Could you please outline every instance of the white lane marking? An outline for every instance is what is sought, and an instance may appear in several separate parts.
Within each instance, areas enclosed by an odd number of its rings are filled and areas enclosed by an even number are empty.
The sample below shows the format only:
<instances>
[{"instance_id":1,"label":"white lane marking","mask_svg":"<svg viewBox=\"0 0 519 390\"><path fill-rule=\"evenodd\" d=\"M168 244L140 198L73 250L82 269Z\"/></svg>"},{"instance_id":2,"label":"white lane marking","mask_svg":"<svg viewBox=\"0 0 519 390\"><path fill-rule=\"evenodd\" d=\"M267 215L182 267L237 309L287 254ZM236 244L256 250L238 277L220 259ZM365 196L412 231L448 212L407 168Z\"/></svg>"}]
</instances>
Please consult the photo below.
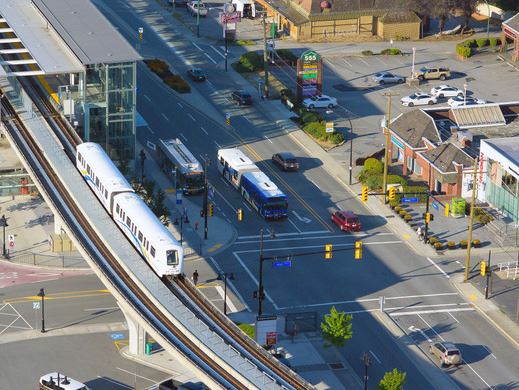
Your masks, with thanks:
<instances>
[{"instance_id":1,"label":"white lane marking","mask_svg":"<svg viewBox=\"0 0 519 390\"><path fill-rule=\"evenodd\" d=\"M472 367L471 365L464 361L463 361L465 365L469 367L476 375L488 388L493 390L493 387L486 382Z\"/></svg>"},{"instance_id":2,"label":"white lane marking","mask_svg":"<svg viewBox=\"0 0 519 390\"><path fill-rule=\"evenodd\" d=\"M213 141L220 150L221 148L221 147L215 140Z\"/></svg>"},{"instance_id":3,"label":"white lane marking","mask_svg":"<svg viewBox=\"0 0 519 390\"><path fill-rule=\"evenodd\" d=\"M322 230L320 231L311 231L300 233L276 233L276 237L289 236L300 235L319 234L329 233L330 232L326 230ZM238 240L247 239L260 238L260 235L250 235L248 236L240 236L237 238Z\"/></svg>"},{"instance_id":4,"label":"white lane marking","mask_svg":"<svg viewBox=\"0 0 519 390\"><path fill-rule=\"evenodd\" d=\"M381 233L375 232L372 234L352 234L344 235L346 234L334 235L325 235L313 237L311 238L339 238L339 237L347 239L352 238L356 239L366 237L375 237L389 235L394 235L394 233L386 232L388 233ZM298 233L276 233L276 237L305 235L318 234L322 234L329 233L329 231L323 231L309 231ZM238 236L237 240L252 239L254 238L259 239L261 235L253 235L249 236ZM294 237L296 238L284 239L285 241L304 239L308 239L308 237ZM258 241L246 241L242 242L236 242L236 244L245 243L253 243ZM276 239L276 241L283 241L278 239ZM452 293L453 295L457 295L456 293ZM446 294L451 294L450 292Z\"/></svg>"},{"instance_id":5,"label":"white lane marking","mask_svg":"<svg viewBox=\"0 0 519 390\"><path fill-rule=\"evenodd\" d=\"M105 377L104 375L103 377L99 376L97 377L100 378L100 379L108 382L120 387L132 390L134 388L129 386L128 386L115 381Z\"/></svg>"},{"instance_id":6,"label":"white lane marking","mask_svg":"<svg viewBox=\"0 0 519 390\"><path fill-rule=\"evenodd\" d=\"M203 132L207 135L208 135L208 132L202 127L200 127Z\"/></svg>"},{"instance_id":7,"label":"white lane marking","mask_svg":"<svg viewBox=\"0 0 519 390\"><path fill-rule=\"evenodd\" d=\"M239 292L234 285L231 280L227 280L228 285L230 286L234 293L249 312L251 311L251 310L242 296ZM222 273L223 271L219 265L215 260L213 257L209 257L210 260L218 271L220 272L218 273Z\"/></svg>"},{"instance_id":8,"label":"white lane marking","mask_svg":"<svg viewBox=\"0 0 519 390\"><path fill-rule=\"evenodd\" d=\"M243 115L243 118L249 122L249 123L253 123L251 121L247 116Z\"/></svg>"},{"instance_id":9,"label":"white lane marking","mask_svg":"<svg viewBox=\"0 0 519 390\"><path fill-rule=\"evenodd\" d=\"M359 57L358 59L362 62L367 66L369 66L368 62L367 62L361 58Z\"/></svg>"},{"instance_id":10,"label":"white lane marking","mask_svg":"<svg viewBox=\"0 0 519 390\"><path fill-rule=\"evenodd\" d=\"M225 55L223 54L216 48L212 45L209 46L219 55L223 58L225 59ZM224 48L223 50L225 50Z\"/></svg>"},{"instance_id":11,"label":"white lane marking","mask_svg":"<svg viewBox=\"0 0 519 390\"><path fill-rule=\"evenodd\" d=\"M421 334L423 338L429 342L430 343L432 343L432 341L426 334L422 329L418 328L414 327L416 326L410 325L412 326L409 326L408 330L414 333L417 332Z\"/></svg>"},{"instance_id":12,"label":"white lane marking","mask_svg":"<svg viewBox=\"0 0 519 390\"><path fill-rule=\"evenodd\" d=\"M242 202L243 205L251 212L252 212L252 209L248 206L246 202Z\"/></svg>"},{"instance_id":13,"label":"white lane marking","mask_svg":"<svg viewBox=\"0 0 519 390\"><path fill-rule=\"evenodd\" d=\"M307 224L311 222L311 219L310 219L306 217L301 217L295 210L291 210L292 214L294 214L295 217L302 222L307 223Z\"/></svg>"},{"instance_id":14,"label":"white lane marking","mask_svg":"<svg viewBox=\"0 0 519 390\"><path fill-rule=\"evenodd\" d=\"M350 67L353 68L352 64L348 61L345 59L342 60Z\"/></svg>"},{"instance_id":15,"label":"white lane marking","mask_svg":"<svg viewBox=\"0 0 519 390\"><path fill-rule=\"evenodd\" d=\"M190 118L191 119L194 121L196 121L196 119L189 113L187 114Z\"/></svg>"},{"instance_id":16,"label":"white lane marking","mask_svg":"<svg viewBox=\"0 0 519 390\"><path fill-rule=\"evenodd\" d=\"M210 88L214 93L219 94L219 93L215 88L213 84L208 80L206 80L206 84L209 85Z\"/></svg>"},{"instance_id":17,"label":"white lane marking","mask_svg":"<svg viewBox=\"0 0 519 390\"><path fill-rule=\"evenodd\" d=\"M281 248L263 249L264 252L272 251L289 250L299 249L303 249L322 248L322 245L314 245L310 246L305 246L287 247ZM374 245L402 244L402 241L398 241L394 240L396 241L374 242L364 243L363 245L373 246ZM343 247L354 246L354 243L350 244L334 244L335 247ZM259 252L255 249L251 250L238 251L235 253L246 253Z\"/></svg>"},{"instance_id":18,"label":"white lane marking","mask_svg":"<svg viewBox=\"0 0 519 390\"><path fill-rule=\"evenodd\" d=\"M187 142L188 140L183 133L179 133L179 135L183 140Z\"/></svg>"},{"instance_id":19,"label":"white lane marking","mask_svg":"<svg viewBox=\"0 0 519 390\"><path fill-rule=\"evenodd\" d=\"M125 372L133 376L135 376L143 379L148 381L152 383L155 383L156 381L143 376L141 376L133 372L117 367L115 368L121 371Z\"/></svg>"},{"instance_id":20,"label":"white lane marking","mask_svg":"<svg viewBox=\"0 0 519 390\"><path fill-rule=\"evenodd\" d=\"M483 346L492 357L497 360L497 358L491 351L487 346Z\"/></svg>"},{"instance_id":21,"label":"white lane marking","mask_svg":"<svg viewBox=\"0 0 519 390\"><path fill-rule=\"evenodd\" d=\"M371 350L369 350L370 353L375 359L380 365L381 363L381 361L380 360L375 353Z\"/></svg>"},{"instance_id":22,"label":"white lane marking","mask_svg":"<svg viewBox=\"0 0 519 390\"><path fill-rule=\"evenodd\" d=\"M208 54L204 52L204 55L211 61L215 64L217 64L217 62Z\"/></svg>"},{"instance_id":23,"label":"white lane marking","mask_svg":"<svg viewBox=\"0 0 519 390\"><path fill-rule=\"evenodd\" d=\"M182 110L184 108L182 104L179 102L177 102L177 104Z\"/></svg>"},{"instance_id":24,"label":"white lane marking","mask_svg":"<svg viewBox=\"0 0 519 390\"><path fill-rule=\"evenodd\" d=\"M314 185L316 187L322 192L321 188L312 180L310 178L310 180Z\"/></svg>"},{"instance_id":25,"label":"white lane marking","mask_svg":"<svg viewBox=\"0 0 519 390\"><path fill-rule=\"evenodd\" d=\"M294 227L300 234L301 232L301 231L293 221L289 218L288 219L288 220Z\"/></svg>"},{"instance_id":26,"label":"white lane marking","mask_svg":"<svg viewBox=\"0 0 519 390\"><path fill-rule=\"evenodd\" d=\"M152 134L156 134L155 133L148 125L147 128Z\"/></svg>"},{"instance_id":27,"label":"white lane marking","mask_svg":"<svg viewBox=\"0 0 519 390\"><path fill-rule=\"evenodd\" d=\"M445 340L441 335L437 333L431 325L418 313L417 316L433 331L441 340L445 342Z\"/></svg>"},{"instance_id":28,"label":"white lane marking","mask_svg":"<svg viewBox=\"0 0 519 390\"><path fill-rule=\"evenodd\" d=\"M428 314L441 313L456 312L469 311L473 311L476 309L472 308L455 308L451 309L447 309L431 310L415 311L396 313L389 313L390 316L404 316L409 315ZM374 310L378 310L380 309L376 309Z\"/></svg>"},{"instance_id":29,"label":"white lane marking","mask_svg":"<svg viewBox=\"0 0 519 390\"><path fill-rule=\"evenodd\" d=\"M448 314L458 323L460 323L459 319L458 321L450 312Z\"/></svg>"},{"instance_id":30,"label":"white lane marking","mask_svg":"<svg viewBox=\"0 0 519 390\"><path fill-rule=\"evenodd\" d=\"M368 235L357 236L351 235L339 234L341 235L327 235L311 237L306 236L309 234L313 234L315 232L306 232L298 231L302 235L306 235L303 237L281 238L277 238L283 234L288 234L295 235L299 233L283 233L277 234L276 232L276 237L275 242L286 241L291 241L305 239L303 240L317 239L321 239L326 240L334 238L342 238L346 240L354 239L357 240L362 237L368 237ZM234 244L245 244L256 243L260 241L258 236L258 240L244 241L238 241ZM377 237L376 235L369 237ZM267 240L263 240L266 242Z\"/></svg>"},{"instance_id":31,"label":"white lane marking","mask_svg":"<svg viewBox=\"0 0 519 390\"><path fill-rule=\"evenodd\" d=\"M229 184L224 178L220 177L220 178L226 186L231 186Z\"/></svg>"},{"instance_id":32,"label":"white lane marking","mask_svg":"<svg viewBox=\"0 0 519 390\"><path fill-rule=\"evenodd\" d=\"M271 143L273 144L273 143L268 137L264 135L263 137Z\"/></svg>"},{"instance_id":33,"label":"white lane marking","mask_svg":"<svg viewBox=\"0 0 519 390\"><path fill-rule=\"evenodd\" d=\"M143 97L150 102L151 102L151 99L145 94L143 94Z\"/></svg>"},{"instance_id":34,"label":"white lane marking","mask_svg":"<svg viewBox=\"0 0 519 390\"><path fill-rule=\"evenodd\" d=\"M433 260L428 257L427 256L427 260L443 274L446 278L450 278L450 276L437 265Z\"/></svg>"},{"instance_id":35,"label":"white lane marking","mask_svg":"<svg viewBox=\"0 0 519 390\"><path fill-rule=\"evenodd\" d=\"M215 188L213 187L215 192L221 197L231 210L232 210L236 213L237 211L229 201ZM226 184L228 185L227 182ZM223 178L222 179L223 181ZM224 181L225 183L225 180Z\"/></svg>"},{"instance_id":36,"label":"white lane marking","mask_svg":"<svg viewBox=\"0 0 519 390\"><path fill-rule=\"evenodd\" d=\"M194 42L192 42L193 44L198 50L203 52L204 50L200 47Z\"/></svg>"},{"instance_id":37,"label":"white lane marking","mask_svg":"<svg viewBox=\"0 0 519 390\"><path fill-rule=\"evenodd\" d=\"M164 117L162 118L164 118L168 121L170 121L170 119L163 113L160 114Z\"/></svg>"},{"instance_id":38,"label":"white lane marking","mask_svg":"<svg viewBox=\"0 0 519 390\"><path fill-rule=\"evenodd\" d=\"M217 291L222 298L223 299L221 300L226 299L226 304L230 310L227 310L228 313L233 313L238 311L238 310L234 304L230 298L229 300L229 296L225 297L225 294L224 289L222 286L218 285L215 287Z\"/></svg>"},{"instance_id":39,"label":"white lane marking","mask_svg":"<svg viewBox=\"0 0 519 390\"><path fill-rule=\"evenodd\" d=\"M116 309L118 310L120 309L117 305L116 307L112 307L98 308L90 308L82 310L84 311L93 311L108 310L112 310Z\"/></svg>"},{"instance_id":40,"label":"white lane marking","mask_svg":"<svg viewBox=\"0 0 519 390\"><path fill-rule=\"evenodd\" d=\"M257 280L253 274L245 265L245 264L237 253L233 252L233 254L238 261L253 281L255 285L259 284ZM266 290L264 286L264 291L265 297L269 300L276 310L279 310L279 308L273 300L269 293Z\"/></svg>"}]
</instances>

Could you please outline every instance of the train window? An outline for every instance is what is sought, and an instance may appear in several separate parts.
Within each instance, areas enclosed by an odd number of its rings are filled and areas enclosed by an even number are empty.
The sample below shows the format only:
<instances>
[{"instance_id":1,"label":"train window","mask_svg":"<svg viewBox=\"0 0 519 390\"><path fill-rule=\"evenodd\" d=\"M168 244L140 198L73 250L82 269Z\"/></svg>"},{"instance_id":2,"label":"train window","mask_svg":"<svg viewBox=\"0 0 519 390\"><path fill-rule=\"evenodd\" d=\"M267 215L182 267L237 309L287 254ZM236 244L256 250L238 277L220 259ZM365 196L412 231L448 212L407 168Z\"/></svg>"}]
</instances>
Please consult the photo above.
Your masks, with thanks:
<instances>
[{"instance_id":1,"label":"train window","mask_svg":"<svg viewBox=\"0 0 519 390\"><path fill-rule=\"evenodd\" d=\"M151 248L151 252L150 252L152 257L155 257L155 249L152 245Z\"/></svg>"},{"instance_id":2,"label":"train window","mask_svg":"<svg viewBox=\"0 0 519 390\"><path fill-rule=\"evenodd\" d=\"M78 159L81 163L82 160L82 156L81 153L78 152Z\"/></svg>"},{"instance_id":3,"label":"train window","mask_svg":"<svg viewBox=\"0 0 519 390\"><path fill-rule=\"evenodd\" d=\"M167 252L166 250L167 264L168 265L174 265L178 264L178 258L177 251L172 250L168 250Z\"/></svg>"},{"instance_id":4,"label":"train window","mask_svg":"<svg viewBox=\"0 0 519 390\"><path fill-rule=\"evenodd\" d=\"M140 230L138 233L138 239L141 243L143 239L143 235Z\"/></svg>"},{"instance_id":5,"label":"train window","mask_svg":"<svg viewBox=\"0 0 519 390\"><path fill-rule=\"evenodd\" d=\"M146 249L147 240L144 236L143 241L143 245Z\"/></svg>"},{"instance_id":6,"label":"train window","mask_svg":"<svg viewBox=\"0 0 519 390\"><path fill-rule=\"evenodd\" d=\"M146 249L149 250L149 241L147 241L146 244Z\"/></svg>"},{"instance_id":7,"label":"train window","mask_svg":"<svg viewBox=\"0 0 519 390\"><path fill-rule=\"evenodd\" d=\"M87 163L87 171L90 176L91 174L91 169L89 165Z\"/></svg>"},{"instance_id":8,"label":"train window","mask_svg":"<svg viewBox=\"0 0 519 390\"><path fill-rule=\"evenodd\" d=\"M96 177L95 182L97 187L99 187L99 179L97 178Z\"/></svg>"},{"instance_id":9,"label":"train window","mask_svg":"<svg viewBox=\"0 0 519 390\"><path fill-rule=\"evenodd\" d=\"M108 197L108 193L106 189L105 190L105 196L106 200Z\"/></svg>"},{"instance_id":10,"label":"train window","mask_svg":"<svg viewBox=\"0 0 519 390\"><path fill-rule=\"evenodd\" d=\"M126 224L129 228L131 226L131 222L132 223L130 218L128 217L126 217Z\"/></svg>"},{"instance_id":11,"label":"train window","mask_svg":"<svg viewBox=\"0 0 519 390\"><path fill-rule=\"evenodd\" d=\"M120 212L120 208L118 204L116 206L116 213L119 213Z\"/></svg>"}]
</instances>

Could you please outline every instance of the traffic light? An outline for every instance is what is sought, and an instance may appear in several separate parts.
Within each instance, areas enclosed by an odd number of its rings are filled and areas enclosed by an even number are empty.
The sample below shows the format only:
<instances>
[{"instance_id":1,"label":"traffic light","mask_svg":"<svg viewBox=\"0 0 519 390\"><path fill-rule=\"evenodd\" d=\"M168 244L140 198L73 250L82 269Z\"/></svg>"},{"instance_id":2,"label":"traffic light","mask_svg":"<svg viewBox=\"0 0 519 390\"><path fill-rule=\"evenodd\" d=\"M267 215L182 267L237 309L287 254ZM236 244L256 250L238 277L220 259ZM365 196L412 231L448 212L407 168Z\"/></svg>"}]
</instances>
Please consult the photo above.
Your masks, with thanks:
<instances>
[{"instance_id":1,"label":"traffic light","mask_svg":"<svg viewBox=\"0 0 519 390\"><path fill-rule=\"evenodd\" d=\"M213 216L214 212L214 205L213 203L209 203L208 206L208 216Z\"/></svg>"},{"instance_id":2,"label":"traffic light","mask_svg":"<svg viewBox=\"0 0 519 390\"><path fill-rule=\"evenodd\" d=\"M395 200L396 196L396 188L394 187L390 187L388 191L389 191L388 198L391 202L391 200Z\"/></svg>"},{"instance_id":3,"label":"traffic light","mask_svg":"<svg viewBox=\"0 0 519 390\"><path fill-rule=\"evenodd\" d=\"M243 219L243 211L240 207L238 210L237 208L237 217L239 222L241 222Z\"/></svg>"},{"instance_id":4,"label":"traffic light","mask_svg":"<svg viewBox=\"0 0 519 390\"><path fill-rule=\"evenodd\" d=\"M333 247L332 244L326 244L325 247L325 259L328 260L332 258L332 251Z\"/></svg>"},{"instance_id":5,"label":"traffic light","mask_svg":"<svg viewBox=\"0 0 519 390\"><path fill-rule=\"evenodd\" d=\"M487 264L483 259L480 263L480 274L481 276L485 276L487 272Z\"/></svg>"},{"instance_id":6,"label":"traffic light","mask_svg":"<svg viewBox=\"0 0 519 390\"><path fill-rule=\"evenodd\" d=\"M423 213L423 218L424 218L426 223L428 224L432 221L434 220L434 215L432 213L428 212L427 213Z\"/></svg>"},{"instance_id":7,"label":"traffic light","mask_svg":"<svg viewBox=\"0 0 519 390\"><path fill-rule=\"evenodd\" d=\"M362 258L362 241L356 241L355 244L355 259L357 260L361 260Z\"/></svg>"},{"instance_id":8,"label":"traffic light","mask_svg":"<svg viewBox=\"0 0 519 390\"><path fill-rule=\"evenodd\" d=\"M368 200L369 192L369 188L366 186L362 186L362 191L361 198L362 202L367 202Z\"/></svg>"},{"instance_id":9,"label":"traffic light","mask_svg":"<svg viewBox=\"0 0 519 390\"><path fill-rule=\"evenodd\" d=\"M449 215L449 211L450 207L449 204L446 203L445 206L445 211L444 209L445 215L445 217L448 217Z\"/></svg>"}]
</instances>

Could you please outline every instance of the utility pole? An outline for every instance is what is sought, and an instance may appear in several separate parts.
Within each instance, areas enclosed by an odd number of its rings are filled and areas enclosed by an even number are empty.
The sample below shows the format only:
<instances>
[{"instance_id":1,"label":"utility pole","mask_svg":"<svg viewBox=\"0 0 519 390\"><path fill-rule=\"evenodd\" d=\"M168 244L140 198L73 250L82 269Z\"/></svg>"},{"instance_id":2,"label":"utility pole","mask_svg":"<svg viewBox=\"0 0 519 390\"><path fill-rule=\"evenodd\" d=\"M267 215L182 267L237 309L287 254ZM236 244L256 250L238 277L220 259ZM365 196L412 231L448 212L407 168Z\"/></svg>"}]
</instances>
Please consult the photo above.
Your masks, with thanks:
<instances>
[{"instance_id":1,"label":"utility pole","mask_svg":"<svg viewBox=\"0 0 519 390\"><path fill-rule=\"evenodd\" d=\"M491 272L492 272L490 268L491 264L491 250L489 250L488 259L486 269L486 278L485 295L485 299L489 299L489 280L491 276Z\"/></svg>"},{"instance_id":2,"label":"utility pole","mask_svg":"<svg viewBox=\"0 0 519 390\"><path fill-rule=\"evenodd\" d=\"M348 119L350 127L350 144L349 163L349 185L352 185L352 180L353 160L353 139L354 135L353 130L353 126L350 118L348 116L347 120Z\"/></svg>"},{"instance_id":3,"label":"utility pole","mask_svg":"<svg viewBox=\"0 0 519 390\"><path fill-rule=\"evenodd\" d=\"M383 130L385 135L385 144L384 163L383 184L384 200L384 204L388 203L387 202L387 183L388 167L389 161L388 163L389 153L389 132L391 117L391 97L397 95L390 92L382 94L388 98L387 113L385 127Z\"/></svg>"},{"instance_id":4,"label":"utility pole","mask_svg":"<svg viewBox=\"0 0 519 390\"><path fill-rule=\"evenodd\" d=\"M471 207L470 212L469 227L467 241L467 252L466 256L464 278L464 282L468 281L470 262L472 239L473 225L475 204L477 185L477 176L478 158L475 158L474 167L473 180L473 184L471 200Z\"/></svg>"},{"instance_id":5,"label":"utility pole","mask_svg":"<svg viewBox=\"0 0 519 390\"><path fill-rule=\"evenodd\" d=\"M204 155L204 199L203 203L204 217L204 239L207 240L208 236L208 179L207 175L208 165L208 157Z\"/></svg>"},{"instance_id":6,"label":"utility pole","mask_svg":"<svg viewBox=\"0 0 519 390\"><path fill-rule=\"evenodd\" d=\"M268 63L267 42L266 20L266 11L264 11L263 13L262 11L263 30L263 34L264 56L264 94L265 98L268 98L269 94L268 73Z\"/></svg>"}]
</instances>

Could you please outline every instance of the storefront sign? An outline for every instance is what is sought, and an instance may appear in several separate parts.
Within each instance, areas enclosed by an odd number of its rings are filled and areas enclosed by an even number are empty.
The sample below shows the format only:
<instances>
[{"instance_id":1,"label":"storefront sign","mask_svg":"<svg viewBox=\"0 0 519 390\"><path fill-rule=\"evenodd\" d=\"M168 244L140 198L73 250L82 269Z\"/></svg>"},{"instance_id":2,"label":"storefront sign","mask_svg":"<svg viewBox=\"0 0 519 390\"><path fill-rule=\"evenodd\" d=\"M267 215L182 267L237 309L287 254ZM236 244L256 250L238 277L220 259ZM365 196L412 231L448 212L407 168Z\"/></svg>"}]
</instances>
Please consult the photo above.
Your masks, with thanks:
<instances>
[{"instance_id":1,"label":"storefront sign","mask_svg":"<svg viewBox=\"0 0 519 390\"><path fill-rule=\"evenodd\" d=\"M298 98L302 99L320 94L322 89L322 60L319 54L313 50L309 50L302 54L298 60L297 69Z\"/></svg>"},{"instance_id":2,"label":"storefront sign","mask_svg":"<svg viewBox=\"0 0 519 390\"><path fill-rule=\"evenodd\" d=\"M391 142L397 146L401 149L405 149L405 148L404 144L392 135L391 138Z\"/></svg>"},{"instance_id":3,"label":"storefront sign","mask_svg":"<svg viewBox=\"0 0 519 390\"><path fill-rule=\"evenodd\" d=\"M230 23L234 23L241 22L241 16L240 12L234 12L228 13L220 12L219 15L219 19L221 24Z\"/></svg>"}]
</instances>

